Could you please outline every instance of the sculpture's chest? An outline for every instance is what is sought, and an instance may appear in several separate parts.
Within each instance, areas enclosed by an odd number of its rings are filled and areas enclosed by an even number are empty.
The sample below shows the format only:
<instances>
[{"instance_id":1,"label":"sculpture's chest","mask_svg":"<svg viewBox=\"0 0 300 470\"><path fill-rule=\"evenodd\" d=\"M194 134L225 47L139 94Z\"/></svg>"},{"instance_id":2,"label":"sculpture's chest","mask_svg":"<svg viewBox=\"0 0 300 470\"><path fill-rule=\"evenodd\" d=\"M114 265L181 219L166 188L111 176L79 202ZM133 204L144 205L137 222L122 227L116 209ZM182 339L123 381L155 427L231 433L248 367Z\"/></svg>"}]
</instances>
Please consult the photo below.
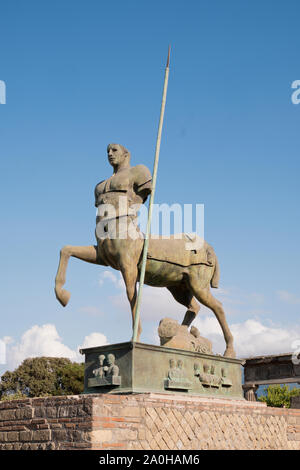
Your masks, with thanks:
<instances>
[{"instance_id":1,"label":"sculpture's chest","mask_svg":"<svg viewBox=\"0 0 300 470\"><path fill-rule=\"evenodd\" d=\"M104 194L110 192L126 192L130 189L132 185L129 171L127 172L123 172L120 174L115 174L108 179L100 183L96 186L96 195L100 196L98 195Z\"/></svg>"}]
</instances>

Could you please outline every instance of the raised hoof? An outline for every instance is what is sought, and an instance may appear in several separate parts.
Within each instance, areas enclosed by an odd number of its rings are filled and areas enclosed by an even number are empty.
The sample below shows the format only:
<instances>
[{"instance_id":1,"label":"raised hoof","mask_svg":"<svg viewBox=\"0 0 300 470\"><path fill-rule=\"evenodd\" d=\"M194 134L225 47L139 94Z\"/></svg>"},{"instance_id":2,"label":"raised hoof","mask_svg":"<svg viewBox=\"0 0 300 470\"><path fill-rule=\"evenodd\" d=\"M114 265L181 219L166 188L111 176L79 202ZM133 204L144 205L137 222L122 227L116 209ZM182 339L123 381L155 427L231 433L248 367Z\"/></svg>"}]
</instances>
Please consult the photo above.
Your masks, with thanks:
<instances>
[{"instance_id":1,"label":"raised hoof","mask_svg":"<svg viewBox=\"0 0 300 470\"><path fill-rule=\"evenodd\" d=\"M56 290L55 288L55 292L57 300L58 300L63 307L65 307L68 303L71 296L70 292L64 289Z\"/></svg>"},{"instance_id":2,"label":"raised hoof","mask_svg":"<svg viewBox=\"0 0 300 470\"><path fill-rule=\"evenodd\" d=\"M236 354L233 348L228 348L225 350L224 357L232 358L236 358Z\"/></svg>"}]
</instances>

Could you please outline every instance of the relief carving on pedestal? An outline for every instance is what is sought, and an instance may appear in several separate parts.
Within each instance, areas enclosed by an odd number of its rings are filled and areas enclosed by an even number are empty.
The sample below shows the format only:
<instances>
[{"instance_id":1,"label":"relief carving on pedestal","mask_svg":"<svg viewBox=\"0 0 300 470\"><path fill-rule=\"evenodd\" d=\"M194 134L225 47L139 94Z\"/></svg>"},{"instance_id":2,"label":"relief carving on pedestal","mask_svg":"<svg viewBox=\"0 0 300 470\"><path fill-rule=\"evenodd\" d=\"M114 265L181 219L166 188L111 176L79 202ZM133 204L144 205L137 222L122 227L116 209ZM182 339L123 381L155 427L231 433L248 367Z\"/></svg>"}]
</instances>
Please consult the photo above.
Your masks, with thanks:
<instances>
[{"instance_id":1,"label":"relief carving on pedestal","mask_svg":"<svg viewBox=\"0 0 300 470\"><path fill-rule=\"evenodd\" d=\"M186 378L185 373L183 361L179 359L176 364L176 359L170 359L169 363L170 365L165 383L165 388L170 389L175 389L188 390L192 388L192 383Z\"/></svg>"},{"instance_id":2,"label":"relief carving on pedestal","mask_svg":"<svg viewBox=\"0 0 300 470\"><path fill-rule=\"evenodd\" d=\"M206 363L203 364L203 372L198 363L194 363L194 375L199 378L199 380L204 387L218 388L223 387L232 387L232 382L227 376L227 372L225 368L221 368L221 375L215 374L215 365L210 365Z\"/></svg>"},{"instance_id":3,"label":"relief carving on pedestal","mask_svg":"<svg viewBox=\"0 0 300 470\"><path fill-rule=\"evenodd\" d=\"M115 363L115 358L114 354L109 353L107 357L103 354L99 355L97 367L93 371L94 378L88 378L88 386L91 387L107 386L112 385L121 385L121 376L119 376L119 367Z\"/></svg>"}]
</instances>

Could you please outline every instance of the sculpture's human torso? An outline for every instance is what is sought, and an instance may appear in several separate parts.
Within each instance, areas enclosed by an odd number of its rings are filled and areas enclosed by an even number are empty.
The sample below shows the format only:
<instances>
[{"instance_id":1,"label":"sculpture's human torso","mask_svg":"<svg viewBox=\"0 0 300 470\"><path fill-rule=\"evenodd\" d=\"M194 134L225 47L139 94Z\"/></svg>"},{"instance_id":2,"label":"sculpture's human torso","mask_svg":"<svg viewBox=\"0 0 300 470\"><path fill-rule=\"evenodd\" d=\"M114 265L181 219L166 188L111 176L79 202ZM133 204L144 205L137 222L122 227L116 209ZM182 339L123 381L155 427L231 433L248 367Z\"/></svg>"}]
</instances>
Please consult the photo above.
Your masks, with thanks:
<instances>
[{"instance_id":1,"label":"sculpture's human torso","mask_svg":"<svg viewBox=\"0 0 300 470\"><path fill-rule=\"evenodd\" d=\"M136 257L138 257L142 248L141 244L135 243L135 239L129 236L128 231L130 227L134 230L135 234L141 235L138 228L134 228L129 222L135 222L139 208L147 198L148 195L151 191L151 174L148 168L143 165L138 165L133 167L129 166L116 172L108 179L100 182L95 189L95 205L98 209L98 213L96 219L96 234L98 250L98 254L104 264L109 265L115 269L119 269L123 258L128 255L129 245L135 244L134 251L136 251ZM104 230L107 222L108 234L99 231L99 227L104 226ZM117 237L111 236L111 233L116 229L117 233Z\"/></svg>"},{"instance_id":2,"label":"sculpture's human torso","mask_svg":"<svg viewBox=\"0 0 300 470\"><path fill-rule=\"evenodd\" d=\"M151 190L151 174L147 167L143 165L138 165L136 166L123 169L114 174L106 180L100 182L95 189L95 204L97 208L102 204L112 204L117 210L119 203L119 196L126 196L128 207L134 204L141 204L144 202L146 189Z\"/></svg>"}]
</instances>

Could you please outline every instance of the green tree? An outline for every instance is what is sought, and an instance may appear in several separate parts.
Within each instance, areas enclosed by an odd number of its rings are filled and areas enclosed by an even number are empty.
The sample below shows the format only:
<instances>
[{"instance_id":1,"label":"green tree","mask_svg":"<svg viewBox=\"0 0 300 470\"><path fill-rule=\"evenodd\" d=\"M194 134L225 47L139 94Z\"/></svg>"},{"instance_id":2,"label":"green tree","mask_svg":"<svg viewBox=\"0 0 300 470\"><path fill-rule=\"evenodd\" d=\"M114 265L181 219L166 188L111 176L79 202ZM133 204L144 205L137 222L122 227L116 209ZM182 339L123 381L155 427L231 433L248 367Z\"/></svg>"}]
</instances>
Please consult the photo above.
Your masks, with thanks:
<instances>
[{"instance_id":1,"label":"green tree","mask_svg":"<svg viewBox=\"0 0 300 470\"><path fill-rule=\"evenodd\" d=\"M84 389L84 363L75 363L77 362L72 363L67 365L58 369L57 374L57 380L56 387L59 392L58 394L70 395L74 394L76 395L82 393Z\"/></svg>"},{"instance_id":2,"label":"green tree","mask_svg":"<svg viewBox=\"0 0 300 470\"><path fill-rule=\"evenodd\" d=\"M84 364L72 363L68 358L39 357L26 359L14 372L7 371L2 375L0 383L0 399L7 398L11 395L32 397L54 395L78 394L83 391Z\"/></svg>"},{"instance_id":3,"label":"green tree","mask_svg":"<svg viewBox=\"0 0 300 470\"><path fill-rule=\"evenodd\" d=\"M264 389L266 395L259 397L259 401L266 402L268 406L275 407L281 407L290 408L291 400L291 396L295 396L300 395L300 388L295 388L291 389L286 385L271 385Z\"/></svg>"}]
</instances>

